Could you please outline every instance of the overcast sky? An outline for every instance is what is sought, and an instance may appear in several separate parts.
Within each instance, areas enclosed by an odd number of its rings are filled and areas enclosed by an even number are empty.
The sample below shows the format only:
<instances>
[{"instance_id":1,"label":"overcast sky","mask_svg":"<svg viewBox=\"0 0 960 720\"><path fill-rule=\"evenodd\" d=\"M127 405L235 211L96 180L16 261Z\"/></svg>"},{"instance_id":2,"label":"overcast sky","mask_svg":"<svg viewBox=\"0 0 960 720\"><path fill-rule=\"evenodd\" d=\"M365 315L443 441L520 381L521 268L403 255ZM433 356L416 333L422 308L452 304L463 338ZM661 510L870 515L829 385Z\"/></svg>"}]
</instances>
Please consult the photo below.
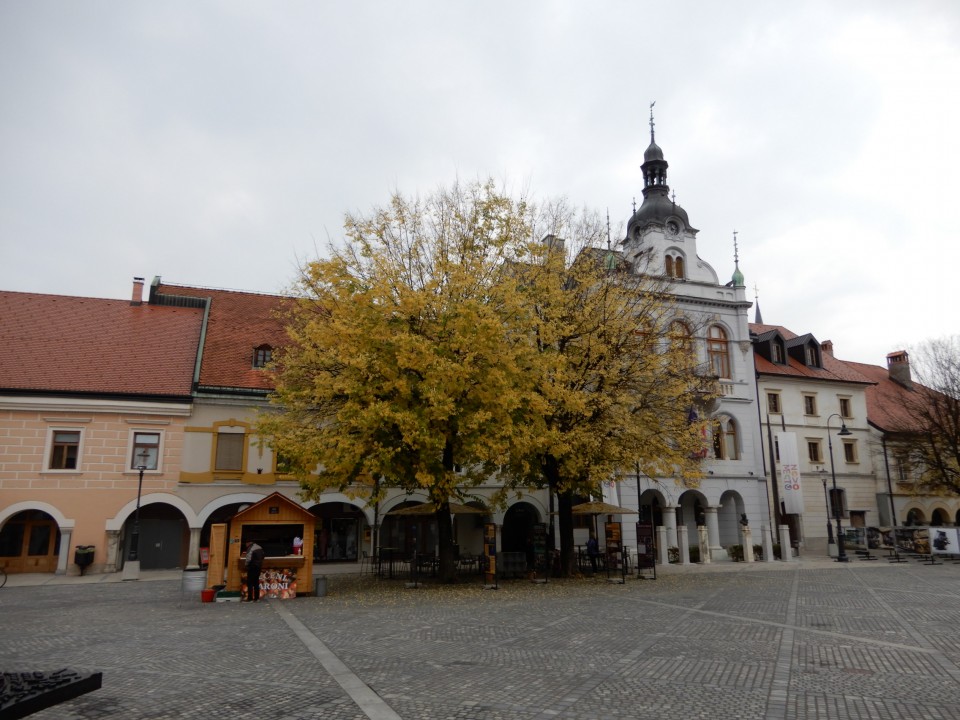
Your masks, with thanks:
<instances>
[{"instance_id":1,"label":"overcast sky","mask_svg":"<svg viewBox=\"0 0 960 720\"><path fill-rule=\"evenodd\" d=\"M699 233L698 253L726 279L734 272L732 232L738 230L740 263L752 299L757 285L764 321L833 341L838 358L884 365L887 352L958 331L957 273L960 258L960 3L882 0L835 2L253 2L179 2L3 0L0 4L0 289L127 299L133 278L276 293L289 287L299 262L313 258L341 233L343 213L383 204L393 190L424 194L456 180L491 176L540 199L560 196L610 214L613 225L623 227L642 191L641 156L649 141L649 102L656 100L656 138L670 165L668 183Z\"/></svg>"}]
</instances>

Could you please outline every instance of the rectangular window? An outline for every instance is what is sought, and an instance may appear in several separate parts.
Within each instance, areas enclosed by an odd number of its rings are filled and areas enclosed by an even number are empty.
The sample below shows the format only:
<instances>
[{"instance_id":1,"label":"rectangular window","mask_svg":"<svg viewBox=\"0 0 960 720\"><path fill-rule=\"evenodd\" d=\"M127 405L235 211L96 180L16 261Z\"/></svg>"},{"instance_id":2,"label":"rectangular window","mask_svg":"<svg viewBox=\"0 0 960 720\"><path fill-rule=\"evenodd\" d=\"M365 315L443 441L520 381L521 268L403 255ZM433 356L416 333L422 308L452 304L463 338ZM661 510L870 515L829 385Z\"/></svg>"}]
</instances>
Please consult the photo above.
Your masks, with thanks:
<instances>
[{"instance_id":1,"label":"rectangular window","mask_svg":"<svg viewBox=\"0 0 960 720\"><path fill-rule=\"evenodd\" d=\"M144 432L134 431L133 436L132 451L130 469L137 470L142 466L146 470L157 470L158 468L160 441L160 433L156 432Z\"/></svg>"},{"instance_id":2,"label":"rectangular window","mask_svg":"<svg viewBox=\"0 0 960 720\"><path fill-rule=\"evenodd\" d=\"M72 431L58 430L53 432L52 444L49 468L54 470L77 469L81 431Z\"/></svg>"},{"instance_id":3,"label":"rectangular window","mask_svg":"<svg viewBox=\"0 0 960 720\"><path fill-rule=\"evenodd\" d=\"M909 462L906 455L897 455L895 460L896 464L897 482L902 483L909 483Z\"/></svg>"},{"instance_id":4,"label":"rectangular window","mask_svg":"<svg viewBox=\"0 0 960 720\"><path fill-rule=\"evenodd\" d=\"M842 397L839 399L840 415L844 418L852 418L851 405L851 399Z\"/></svg>"},{"instance_id":5,"label":"rectangular window","mask_svg":"<svg viewBox=\"0 0 960 720\"><path fill-rule=\"evenodd\" d=\"M291 474L292 470L292 466L289 458L282 453L274 449L275 465L275 473L283 475Z\"/></svg>"},{"instance_id":6,"label":"rectangular window","mask_svg":"<svg viewBox=\"0 0 960 720\"><path fill-rule=\"evenodd\" d=\"M767 394L768 412L772 414L781 414L781 403L780 394L777 392L768 392Z\"/></svg>"},{"instance_id":7,"label":"rectangular window","mask_svg":"<svg viewBox=\"0 0 960 720\"><path fill-rule=\"evenodd\" d=\"M834 489L832 487L829 491L830 509L831 517L836 517L838 512L841 517L845 518L848 514L846 500L845 490L841 488Z\"/></svg>"},{"instance_id":8,"label":"rectangular window","mask_svg":"<svg viewBox=\"0 0 960 720\"><path fill-rule=\"evenodd\" d=\"M846 462L849 463L857 463L858 461L856 442L855 440L843 440L844 457Z\"/></svg>"},{"instance_id":9,"label":"rectangular window","mask_svg":"<svg viewBox=\"0 0 960 720\"><path fill-rule=\"evenodd\" d=\"M221 433L216 434L216 442L215 471L243 471L243 465L244 433Z\"/></svg>"},{"instance_id":10,"label":"rectangular window","mask_svg":"<svg viewBox=\"0 0 960 720\"><path fill-rule=\"evenodd\" d=\"M816 395L803 395L804 407L804 415L813 416L817 415L817 410Z\"/></svg>"},{"instance_id":11,"label":"rectangular window","mask_svg":"<svg viewBox=\"0 0 960 720\"><path fill-rule=\"evenodd\" d=\"M821 450L821 440L807 440L808 454L808 458L811 463L823 463L823 458Z\"/></svg>"}]
</instances>

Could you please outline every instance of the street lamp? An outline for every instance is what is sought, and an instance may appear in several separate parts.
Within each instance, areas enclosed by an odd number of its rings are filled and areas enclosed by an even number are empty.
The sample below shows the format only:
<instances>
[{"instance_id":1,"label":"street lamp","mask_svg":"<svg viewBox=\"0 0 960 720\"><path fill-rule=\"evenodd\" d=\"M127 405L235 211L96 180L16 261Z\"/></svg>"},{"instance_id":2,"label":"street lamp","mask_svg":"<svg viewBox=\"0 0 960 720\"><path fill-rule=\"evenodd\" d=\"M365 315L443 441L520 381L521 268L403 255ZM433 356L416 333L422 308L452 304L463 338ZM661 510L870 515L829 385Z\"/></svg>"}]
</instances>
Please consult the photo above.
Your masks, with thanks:
<instances>
[{"instance_id":1,"label":"street lamp","mask_svg":"<svg viewBox=\"0 0 960 720\"><path fill-rule=\"evenodd\" d=\"M834 543L833 527L830 518L830 507L827 490L827 479L825 470L821 469L820 472L825 500L826 516L826 523L828 532L827 536L828 542L828 547Z\"/></svg>"},{"instance_id":2,"label":"street lamp","mask_svg":"<svg viewBox=\"0 0 960 720\"><path fill-rule=\"evenodd\" d=\"M136 466L139 476L137 498L134 522L127 561L124 566L123 580L138 580L140 567L139 554L139 541L140 537L139 516L143 478L149 459L149 451L144 447L136 456L140 463Z\"/></svg>"},{"instance_id":3,"label":"street lamp","mask_svg":"<svg viewBox=\"0 0 960 720\"><path fill-rule=\"evenodd\" d=\"M836 523L836 529L838 552L836 560L839 562L847 562L848 558L845 552L844 543L841 525L841 510L837 488L834 461L832 447L832 437L830 434L830 421L833 417L837 417L841 419L841 428L837 436L848 436L852 434L847 428L840 414L834 413L828 417L826 422L828 438L828 445L831 468L832 481L834 498L834 515Z\"/></svg>"}]
</instances>

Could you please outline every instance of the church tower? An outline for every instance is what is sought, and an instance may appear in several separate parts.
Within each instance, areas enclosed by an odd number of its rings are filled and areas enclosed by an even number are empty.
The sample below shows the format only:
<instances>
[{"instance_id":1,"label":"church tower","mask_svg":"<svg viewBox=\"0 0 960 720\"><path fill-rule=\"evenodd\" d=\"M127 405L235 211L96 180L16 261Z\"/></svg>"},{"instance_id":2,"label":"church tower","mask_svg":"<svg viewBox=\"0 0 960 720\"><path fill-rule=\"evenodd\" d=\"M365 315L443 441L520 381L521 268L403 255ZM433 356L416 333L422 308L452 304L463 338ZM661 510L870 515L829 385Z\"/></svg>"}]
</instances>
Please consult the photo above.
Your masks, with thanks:
<instances>
[{"instance_id":1,"label":"church tower","mask_svg":"<svg viewBox=\"0 0 960 720\"><path fill-rule=\"evenodd\" d=\"M697 257L697 229L691 225L687 212L671 197L667 177L668 163L661 148L656 144L653 105L651 105L650 124L650 144L646 150L641 168L643 176L643 202L628 221L626 237L622 241L624 255L637 272L664 275L678 281L696 281L716 284L719 278L711 266Z\"/></svg>"},{"instance_id":2,"label":"church tower","mask_svg":"<svg viewBox=\"0 0 960 720\"><path fill-rule=\"evenodd\" d=\"M690 547L697 547L701 527L705 529L706 543L715 560L725 556L724 547L741 544L743 514L751 523L754 543L761 544L761 527L770 524L764 484L762 439L757 419L757 398L748 313L750 307L734 235L734 260L730 282L721 282L714 268L698 256L698 230L691 225L687 212L677 204L668 184L668 162L656 141L651 103L650 142L642 158L643 201L630 218L620 248L633 273L669 278L668 292L674 297L672 328L689 336L700 374L714 382L718 397L709 408L694 411L709 414L709 428L703 462L703 477L698 487L686 487L673 478L637 478L637 482L620 484L620 505L639 508L641 520L648 517L665 528L665 546L681 548L680 537L685 534Z\"/></svg>"}]
</instances>

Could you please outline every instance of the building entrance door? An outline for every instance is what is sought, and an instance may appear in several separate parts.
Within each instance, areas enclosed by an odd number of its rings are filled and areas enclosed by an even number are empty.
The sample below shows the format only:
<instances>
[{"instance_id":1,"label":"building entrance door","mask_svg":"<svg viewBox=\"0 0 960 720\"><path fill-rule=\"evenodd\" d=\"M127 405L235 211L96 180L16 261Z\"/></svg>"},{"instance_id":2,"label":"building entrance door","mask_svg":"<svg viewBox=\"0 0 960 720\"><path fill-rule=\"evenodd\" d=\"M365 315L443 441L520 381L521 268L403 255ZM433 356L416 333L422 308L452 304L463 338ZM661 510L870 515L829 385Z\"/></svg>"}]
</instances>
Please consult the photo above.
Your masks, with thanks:
<instances>
[{"instance_id":1,"label":"building entrance door","mask_svg":"<svg viewBox=\"0 0 960 720\"><path fill-rule=\"evenodd\" d=\"M56 571L60 544L60 531L56 522L50 515L38 510L20 512L8 520L0 532L0 564L9 573L51 573Z\"/></svg>"}]
</instances>

